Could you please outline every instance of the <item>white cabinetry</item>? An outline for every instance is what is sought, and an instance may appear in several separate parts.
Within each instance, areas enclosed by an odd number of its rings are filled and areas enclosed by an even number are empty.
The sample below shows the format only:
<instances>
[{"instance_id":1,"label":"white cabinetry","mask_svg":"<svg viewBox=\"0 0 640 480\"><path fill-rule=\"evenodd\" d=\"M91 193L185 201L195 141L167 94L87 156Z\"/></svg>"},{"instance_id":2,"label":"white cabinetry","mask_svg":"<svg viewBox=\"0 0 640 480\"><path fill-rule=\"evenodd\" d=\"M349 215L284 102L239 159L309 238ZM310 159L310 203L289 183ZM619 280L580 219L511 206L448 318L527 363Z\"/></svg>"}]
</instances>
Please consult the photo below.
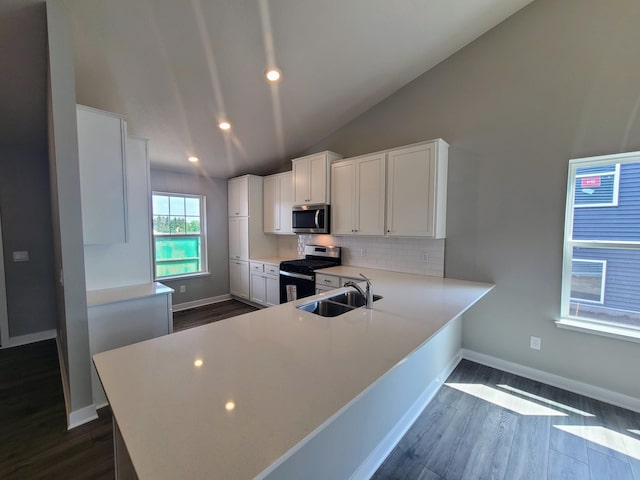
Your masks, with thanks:
<instances>
[{"instance_id":1,"label":"white cabinetry","mask_svg":"<svg viewBox=\"0 0 640 480\"><path fill-rule=\"evenodd\" d=\"M249 261L244 261L230 260L229 272L230 294L248 300L250 297L250 292Z\"/></svg>"},{"instance_id":2,"label":"white cabinetry","mask_svg":"<svg viewBox=\"0 0 640 480\"><path fill-rule=\"evenodd\" d=\"M248 261L249 257L249 217L229 217L229 258L231 259Z\"/></svg>"},{"instance_id":3,"label":"white cabinetry","mask_svg":"<svg viewBox=\"0 0 640 480\"><path fill-rule=\"evenodd\" d=\"M263 177L252 175L246 175L241 177L230 179L228 183L229 203L229 226L230 294L248 300L250 299L250 290L249 257L266 258L273 257L277 250L277 238L263 233Z\"/></svg>"},{"instance_id":4,"label":"white cabinetry","mask_svg":"<svg viewBox=\"0 0 640 480\"><path fill-rule=\"evenodd\" d=\"M251 301L268 306L278 305L280 303L279 276L279 266L274 264L261 263L257 262L250 262L251 282Z\"/></svg>"},{"instance_id":5,"label":"white cabinetry","mask_svg":"<svg viewBox=\"0 0 640 480\"><path fill-rule=\"evenodd\" d=\"M448 144L440 139L407 146L388 151L387 166L387 236L400 236L444 238L446 233L446 197L448 154Z\"/></svg>"},{"instance_id":6,"label":"white cabinetry","mask_svg":"<svg viewBox=\"0 0 640 480\"><path fill-rule=\"evenodd\" d=\"M319 204L330 203L330 165L331 161L342 158L342 156L333 152L327 151L292 160L293 182L293 200L295 205L312 204Z\"/></svg>"},{"instance_id":7,"label":"white cabinetry","mask_svg":"<svg viewBox=\"0 0 640 480\"><path fill-rule=\"evenodd\" d=\"M249 216L249 200L250 176L243 176L228 180L228 217Z\"/></svg>"},{"instance_id":8,"label":"white cabinetry","mask_svg":"<svg viewBox=\"0 0 640 480\"><path fill-rule=\"evenodd\" d=\"M126 123L123 116L87 107L76 105L77 125L83 235L85 245L126 243L127 239L126 176L126 156L125 151Z\"/></svg>"},{"instance_id":9,"label":"white cabinetry","mask_svg":"<svg viewBox=\"0 0 640 480\"><path fill-rule=\"evenodd\" d=\"M173 329L172 306L172 289L160 283L150 283L145 284L91 291L87 292L89 347L90 355L139 342L145 340L172 333ZM98 408L106 404L107 400L92 362L91 361L93 402Z\"/></svg>"},{"instance_id":10,"label":"white cabinetry","mask_svg":"<svg viewBox=\"0 0 640 480\"><path fill-rule=\"evenodd\" d=\"M384 235L385 193L385 152L342 161L334 162L331 167L331 196L332 210L331 233L336 234Z\"/></svg>"},{"instance_id":11,"label":"white cabinetry","mask_svg":"<svg viewBox=\"0 0 640 480\"><path fill-rule=\"evenodd\" d=\"M264 177L264 233L287 234L293 234L291 221L292 217L293 193L293 175L291 171L286 173L276 174Z\"/></svg>"}]
</instances>

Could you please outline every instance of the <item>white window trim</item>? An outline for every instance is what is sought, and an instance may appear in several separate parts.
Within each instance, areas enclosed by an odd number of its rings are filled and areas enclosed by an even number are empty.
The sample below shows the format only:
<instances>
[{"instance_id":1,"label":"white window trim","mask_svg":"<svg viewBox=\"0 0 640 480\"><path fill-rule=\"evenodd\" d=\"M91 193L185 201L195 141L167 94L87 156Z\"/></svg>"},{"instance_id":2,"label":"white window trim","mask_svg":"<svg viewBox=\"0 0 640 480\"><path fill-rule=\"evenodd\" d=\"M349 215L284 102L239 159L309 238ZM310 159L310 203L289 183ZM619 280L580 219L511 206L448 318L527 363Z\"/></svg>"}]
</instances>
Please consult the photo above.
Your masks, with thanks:
<instances>
[{"instance_id":1,"label":"white window trim","mask_svg":"<svg viewBox=\"0 0 640 480\"><path fill-rule=\"evenodd\" d=\"M570 297L573 249L575 247L640 249L640 242L618 241L577 241L572 238L574 217L573 212L575 193L575 172L578 166L583 166L588 163L591 167L616 163L618 168L621 163L640 162L640 152L629 152L627 153L607 155L570 160L567 184L567 192L565 214L565 222L561 295L560 316L555 322L558 327L603 336L640 343L640 328L619 324L611 324L594 320L576 317L569 314L570 308ZM615 191L616 203L618 198L618 187ZM615 185L619 185L619 176Z\"/></svg>"},{"instance_id":2,"label":"white window trim","mask_svg":"<svg viewBox=\"0 0 640 480\"><path fill-rule=\"evenodd\" d=\"M153 199L153 195L161 195L185 197L196 198L200 199L200 208L201 206L200 217L201 221L200 230L202 257L201 262L202 266L202 270L181 275L161 276L156 276L156 266L155 237L177 238L191 236L196 236L199 234L184 234L176 235L166 234L154 235L152 230L153 269L153 273L154 281L164 281L197 277L210 275L208 264L207 233L206 210L206 196L197 194L189 194L174 192L152 191L151 199ZM153 224L154 213L153 208L153 201L151 207L151 220Z\"/></svg>"},{"instance_id":3,"label":"white window trim","mask_svg":"<svg viewBox=\"0 0 640 480\"><path fill-rule=\"evenodd\" d=\"M616 163L614 170L605 172L601 172L597 174L585 174L575 175L576 179L580 178L584 178L596 176L600 176L614 174L613 195L612 202L608 203L596 203L575 205L575 208L584 208L603 207L618 206L619 192L620 167L620 163Z\"/></svg>"},{"instance_id":4,"label":"white window trim","mask_svg":"<svg viewBox=\"0 0 640 480\"><path fill-rule=\"evenodd\" d=\"M572 262L594 263L598 263L602 265L602 270L600 292L600 300L592 300L570 297L570 300L577 302L582 302L594 304L604 304L604 300L606 277L606 270L607 264L606 260L579 259L572 258Z\"/></svg>"}]
</instances>

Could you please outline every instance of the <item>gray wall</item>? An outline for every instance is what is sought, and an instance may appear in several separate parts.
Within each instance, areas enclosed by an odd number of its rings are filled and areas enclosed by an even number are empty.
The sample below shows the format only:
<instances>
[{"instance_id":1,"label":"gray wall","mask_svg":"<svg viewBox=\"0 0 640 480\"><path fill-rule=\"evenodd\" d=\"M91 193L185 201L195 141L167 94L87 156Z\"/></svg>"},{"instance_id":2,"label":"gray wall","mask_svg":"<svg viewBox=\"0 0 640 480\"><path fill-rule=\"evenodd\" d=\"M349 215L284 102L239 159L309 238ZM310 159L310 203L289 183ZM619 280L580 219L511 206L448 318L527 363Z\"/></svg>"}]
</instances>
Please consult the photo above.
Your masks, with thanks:
<instances>
[{"instance_id":1,"label":"gray wall","mask_svg":"<svg viewBox=\"0 0 640 480\"><path fill-rule=\"evenodd\" d=\"M640 3L635 0L538 0L309 150L330 149L350 156L441 136L451 144L445 270L445 276L496 282L496 290L464 316L463 347L639 398L640 384L637 380L638 344L558 329L553 322L559 316L564 215L568 159L640 149L640 122L637 117L640 98L640 62L636 61L640 38ZM528 347L530 334L542 337L542 351L536 352Z\"/></svg>"},{"instance_id":2,"label":"gray wall","mask_svg":"<svg viewBox=\"0 0 640 480\"><path fill-rule=\"evenodd\" d=\"M151 191L205 195L206 199L207 245L209 271L211 275L192 278L169 281L162 280L163 283L175 289L173 300L173 305L229 294L228 222L227 201L227 180L202 176L178 173L155 169L151 169ZM179 293L179 285L184 285L186 289L185 293Z\"/></svg>"},{"instance_id":3,"label":"gray wall","mask_svg":"<svg viewBox=\"0 0 640 480\"><path fill-rule=\"evenodd\" d=\"M52 231L50 201L48 157L45 137L38 142L25 145L0 146L0 212L3 228L3 241L9 335L13 337L49 330L55 330L56 325L55 275L53 262ZM27 262L13 262L12 251L28 251L31 259Z\"/></svg>"}]
</instances>

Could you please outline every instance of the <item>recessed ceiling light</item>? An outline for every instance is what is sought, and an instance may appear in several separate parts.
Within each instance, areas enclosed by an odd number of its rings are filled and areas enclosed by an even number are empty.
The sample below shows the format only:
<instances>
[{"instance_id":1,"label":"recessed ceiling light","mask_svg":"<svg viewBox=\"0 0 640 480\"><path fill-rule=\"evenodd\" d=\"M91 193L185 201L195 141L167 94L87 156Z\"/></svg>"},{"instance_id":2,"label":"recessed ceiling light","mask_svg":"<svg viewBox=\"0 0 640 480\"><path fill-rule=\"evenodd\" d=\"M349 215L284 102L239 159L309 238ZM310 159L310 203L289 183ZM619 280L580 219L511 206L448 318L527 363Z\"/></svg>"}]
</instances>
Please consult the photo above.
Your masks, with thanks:
<instances>
[{"instance_id":1,"label":"recessed ceiling light","mask_svg":"<svg viewBox=\"0 0 640 480\"><path fill-rule=\"evenodd\" d=\"M225 121L223 121L219 123L219 128L223 130L229 130L231 127L230 123Z\"/></svg>"},{"instance_id":2,"label":"recessed ceiling light","mask_svg":"<svg viewBox=\"0 0 640 480\"><path fill-rule=\"evenodd\" d=\"M194 366L199 367L203 365L203 360L201 359L196 359L194 362Z\"/></svg>"},{"instance_id":3,"label":"recessed ceiling light","mask_svg":"<svg viewBox=\"0 0 640 480\"><path fill-rule=\"evenodd\" d=\"M274 68L270 68L265 71L265 76L269 82L277 82L281 77L281 72L278 68L272 67Z\"/></svg>"},{"instance_id":4,"label":"recessed ceiling light","mask_svg":"<svg viewBox=\"0 0 640 480\"><path fill-rule=\"evenodd\" d=\"M231 412L229 411L233 411L235 408L235 403L232 401L228 401L225 405L225 410Z\"/></svg>"},{"instance_id":5,"label":"recessed ceiling light","mask_svg":"<svg viewBox=\"0 0 640 480\"><path fill-rule=\"evenodd\" d=\"M197 156L189 156L188 159L189 162L196 163L200 160L199 159Z\"/></svg>"}]
</instances>

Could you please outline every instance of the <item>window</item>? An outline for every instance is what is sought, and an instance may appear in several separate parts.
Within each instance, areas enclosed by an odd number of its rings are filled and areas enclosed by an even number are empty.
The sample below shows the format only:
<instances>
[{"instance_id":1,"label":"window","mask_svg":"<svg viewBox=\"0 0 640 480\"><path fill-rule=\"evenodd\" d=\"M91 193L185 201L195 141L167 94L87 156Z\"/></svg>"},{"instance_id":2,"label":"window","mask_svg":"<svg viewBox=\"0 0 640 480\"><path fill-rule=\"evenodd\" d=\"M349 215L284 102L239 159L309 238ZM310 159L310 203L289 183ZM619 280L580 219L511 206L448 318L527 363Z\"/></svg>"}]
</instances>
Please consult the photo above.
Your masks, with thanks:
<instances>
[{"instance_id":1,"label":"window","mask_svg":"<svg viewBox=\"0 0 640 480\"><path fill-rule=\"evenodd\" d=\"M155 275L156 279L185 276L207 272L205 226L205 200L203 196L153 192L152 198Z\"/></svg>"},{"instance_id":2,"label":"window","mask_svg":"<svg viewBox=\"0 0 640 480\"><path fill-rule=\"evenodd\" d=\"M610 335L629 338L640 341L640 152L572 160L569 163L569 172L565 232L561 316L558 325Z\"/></svg>"}]
</instances>

